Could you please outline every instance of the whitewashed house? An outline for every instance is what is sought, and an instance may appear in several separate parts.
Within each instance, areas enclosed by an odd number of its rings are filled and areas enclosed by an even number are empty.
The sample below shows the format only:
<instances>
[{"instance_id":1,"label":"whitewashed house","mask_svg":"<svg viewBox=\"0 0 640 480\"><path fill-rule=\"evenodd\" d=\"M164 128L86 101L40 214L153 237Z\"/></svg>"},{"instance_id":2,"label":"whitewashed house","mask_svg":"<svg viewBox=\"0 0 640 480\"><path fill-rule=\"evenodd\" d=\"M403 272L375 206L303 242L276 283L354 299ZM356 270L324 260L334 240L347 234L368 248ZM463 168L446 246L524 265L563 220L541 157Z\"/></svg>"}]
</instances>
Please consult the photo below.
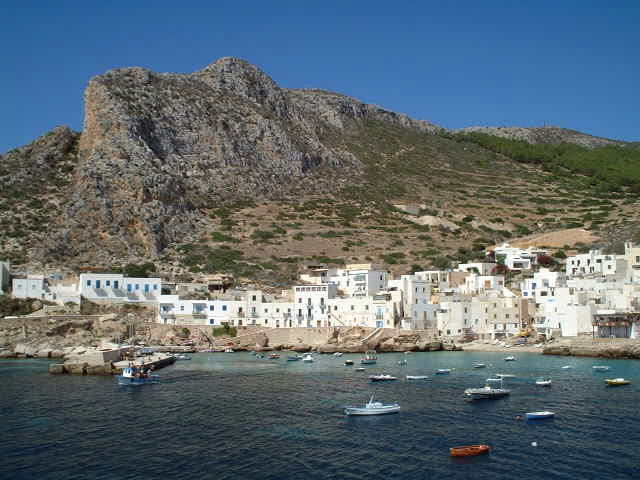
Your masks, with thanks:
<instances>
[{"instance_id":1,"label":"whitewashed house","mask_svg":"<svg viewBox=\"0 0 640 480\"><path fill-rule=\"evenodd\" d=\"M157 304L161 294L161 278L140 278L126 277L121 274L88 273L80 275L79 287L81 296L93 302L140 303L146 303Z\"/></svg>"}]
</instances>

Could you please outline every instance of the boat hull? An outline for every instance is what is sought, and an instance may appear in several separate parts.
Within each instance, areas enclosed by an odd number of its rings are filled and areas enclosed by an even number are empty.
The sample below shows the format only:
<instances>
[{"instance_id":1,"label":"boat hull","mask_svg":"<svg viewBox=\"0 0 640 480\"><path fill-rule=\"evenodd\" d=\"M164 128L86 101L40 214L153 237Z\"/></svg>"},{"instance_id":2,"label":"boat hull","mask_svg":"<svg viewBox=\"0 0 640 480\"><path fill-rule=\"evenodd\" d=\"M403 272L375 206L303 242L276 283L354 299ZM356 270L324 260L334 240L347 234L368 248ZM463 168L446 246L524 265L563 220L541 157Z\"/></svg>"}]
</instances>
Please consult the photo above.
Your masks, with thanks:
<instances>
[{"instance_id":1,"label":"boat hull","mask_svg":"<svg viewBox=\"0 0 640 480\"><path fill-rule=\"evenodd\" d=\"M345 407L344 412L345 414L350 416L361 415L381 415L386 414L397 413L400 411L400 407L397 403L392 405L386 405L380 408L353 407Z\"/></svg>"},{"instance_id":2,"label":"boat hull","mask_svg":"<svg viewBox=\"0 0 640 480\"><path fill-rule=\"evenodd\" d=\"M450 455L454 457L462 457L479 455L489 453L491 448L487 445L475 445L471 446L456 447L450 448Z\"/></svg>"},{"instance_id":3,"label":"boat hull","mask_svg":"<svg viewBox=\"0 0 640 480\"><path fill-rule=\"evenodd\" d=\"M138 386L150 384L159 383L160 379L159 375L152 375L147 378L143 378L127 377L120 375L116 376L118 385L134 386Z\"/></svg>"},{"instance_id":4,"label":"boat hull","mask_svg":"<svg viewBox=\"0 0 640 480\"><path fill-rule=\"evenodd\" d=\"M555 414L554 412L529 412L531 413L526 413L525 416L526 420L548 419L552 418L556 415Z\"/></svg>"}]
</instances>

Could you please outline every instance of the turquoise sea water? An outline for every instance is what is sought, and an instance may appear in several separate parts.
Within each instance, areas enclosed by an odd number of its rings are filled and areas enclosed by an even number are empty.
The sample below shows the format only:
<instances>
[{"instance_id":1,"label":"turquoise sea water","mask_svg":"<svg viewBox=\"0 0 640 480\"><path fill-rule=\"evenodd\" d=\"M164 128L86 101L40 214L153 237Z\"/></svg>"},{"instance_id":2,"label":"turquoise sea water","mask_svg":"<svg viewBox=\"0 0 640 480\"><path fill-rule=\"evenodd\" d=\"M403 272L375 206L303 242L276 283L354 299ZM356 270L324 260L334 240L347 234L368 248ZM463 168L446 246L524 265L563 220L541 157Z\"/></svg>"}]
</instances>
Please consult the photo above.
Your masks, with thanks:
<instances>
[{"instance_id":1,"label":"turquoise sea water","mask_svg":"<svg viewBox=\"0 0 640 480\"><path fill-rule=\"evenodd\" d=\"M118 386L112 377L49 376L46 360L0 360L0 479L144 479L148 478L277 479L425 479L429 478L554 479L640 479L640 362L517 354L517 362L503 362L504 354L441 352L381 355L378 364L361 373L342 365L345 359L359 360L360 355L331 356L316 355L316 363L287 362L284 354L280 360L257 359L248 353L202 354L159 371L163 383L136 388ZM484 385L484 380L500 372L518 375L504 382L512 396L494 401L466 402L461 395L465 388ZM343 405L364 403L375 390L377 400L402 404L400 414L372 417L344 417ZM491 455L452 460L447 453L450 446L486 443L493 447ZM556 419L529 423L515 420L516 414L547 409L557 412ZM367 374L382 372L402 376L398 383L370 384ZM431 375L438 368L455 368L449 376L433 376L427 381L404 381L404 375ZM606 377L624 377L633 380L633 385L613 388L603 385ZM535 387L537 376L551 376L552 388ZM590 368L598 363L612 366L610 372L596 373ZM485 370L470 368L477 361L489 364ZM396 364L406 357L408 366ZM576 368L562 370L565 364Z\"/></svg>"}]
</instances>

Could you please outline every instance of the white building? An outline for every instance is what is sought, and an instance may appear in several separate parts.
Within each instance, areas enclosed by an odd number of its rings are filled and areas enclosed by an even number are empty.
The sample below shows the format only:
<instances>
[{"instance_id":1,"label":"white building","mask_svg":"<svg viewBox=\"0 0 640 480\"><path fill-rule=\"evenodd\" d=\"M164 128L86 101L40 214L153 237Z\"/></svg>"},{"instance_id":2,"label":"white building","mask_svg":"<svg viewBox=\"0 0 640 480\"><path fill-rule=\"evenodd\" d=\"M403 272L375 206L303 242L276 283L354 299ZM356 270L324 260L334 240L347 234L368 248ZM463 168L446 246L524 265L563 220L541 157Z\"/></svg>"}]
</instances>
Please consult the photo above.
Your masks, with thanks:
<instances>
[{"instance_id":1,"label":"white building","mask_svg":"<svg viewBox=\"0 0 640 480\"><path fill-rule=\"evenodd\" d=\"M538 256L548 254L547 250L534 247L530 247L526 249L521 249L517 247L512 247L507 243L505 243L501 246L495 248L493 252L495 255L496 262L501 262L511 270L528 270L532 268L532 266L537 265Z\"/></svg>"},{"instance_id":2,"label":"white building","mask_svg":"<svg viewBox=\"0 0 640 480\"><path fill-rule=\"evenodd\" d=\"M126 277L121 274L86 273L80 275L79 287L82 297L95 302L144 303L148 303L157 304L161 294L161 278L142 278Z\"/></svg>"},{"instance_id":3,"label":"white building","mask_svg":"<svg viewBox=\"0 0 640 480\"><path fill-rule=\"evenodd\" d=\"M617 261L617 256L613 254L603 254L601 250L590 250L588 253L571 256L566 259L565 267L567 276L600 275L614 275L616 272Z\"/></svg>"},{"instance_id":4,"label":"white building","mask_svg":"<svg viewBox=\"0 0 640 480\"><path fill-rule=\"evenodd\" d=\"M465 272L476 273L480 275L485 276L492 275L493 271L497 265L496 263L476 262L473 263L459 264L455 270L461 272Z\"/></svg>"},{"instance_id":5,"label":"white building","mask_svg":"<svg viewBox=\"0 0 640 480\"><path fill-rule=\"evenodd\" d=\"M49 294L48 285L43 275L28 275L27 278L14 278L12 282L12 294L14 298L23 299L29 298L34 299L45 300L45 297Z\"/></svg>"},{"instance_id":6,"label":"white building","mask_svg":"<svg viewBox=\"0 0 640 480\"><path fill-rule=\"evenodd\" d=\"M293 327L320 327L329 326L328 307L328 300L336 297L338 286L334 283L326 283L328 284L304 285L298 285L293 288L294 307L293 316Z\"/></svg>"}]
</instances>

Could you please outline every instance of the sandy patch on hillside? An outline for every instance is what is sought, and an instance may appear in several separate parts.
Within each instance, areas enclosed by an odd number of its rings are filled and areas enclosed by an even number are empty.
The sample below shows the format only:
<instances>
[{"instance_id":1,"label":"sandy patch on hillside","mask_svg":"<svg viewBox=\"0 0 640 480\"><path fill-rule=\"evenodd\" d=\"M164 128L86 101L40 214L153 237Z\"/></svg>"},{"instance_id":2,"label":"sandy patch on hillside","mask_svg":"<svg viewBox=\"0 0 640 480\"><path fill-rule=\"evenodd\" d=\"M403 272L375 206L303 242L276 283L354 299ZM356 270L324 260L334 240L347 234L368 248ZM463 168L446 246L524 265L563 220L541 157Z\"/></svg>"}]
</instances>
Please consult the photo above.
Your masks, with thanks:
<instances>
[{"instance_id":1,"label":"sandy patch on hillside","mask_svg":"<svg viewBox=\"0 0 640 480\"><path fill-rule=\"evenodd\" d=\"M546 246L551 247L560 248L566 245L574 245L580 242L586 244L590 244L600 239L600 237L594 235L590 232L581 228L575 228L558 231L548 232L543 234L530 236L508 242L510 246L521 248L536 247L542 247Z\"/></svg>"}]
</instances>

